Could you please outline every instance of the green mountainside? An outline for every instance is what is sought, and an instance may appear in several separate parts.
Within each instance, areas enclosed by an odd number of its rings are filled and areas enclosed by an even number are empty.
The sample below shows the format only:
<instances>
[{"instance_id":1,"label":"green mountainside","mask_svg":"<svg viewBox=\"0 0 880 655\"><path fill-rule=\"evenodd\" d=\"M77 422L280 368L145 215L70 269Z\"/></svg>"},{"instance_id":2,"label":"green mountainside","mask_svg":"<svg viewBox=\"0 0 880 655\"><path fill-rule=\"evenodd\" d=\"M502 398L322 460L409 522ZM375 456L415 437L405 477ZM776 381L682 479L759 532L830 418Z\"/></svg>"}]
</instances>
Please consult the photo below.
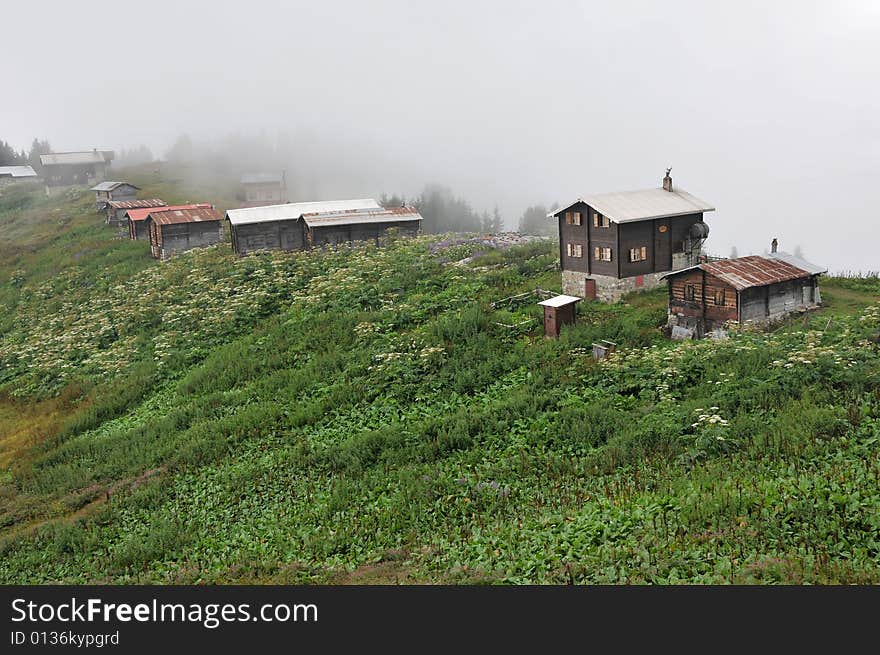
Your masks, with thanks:
<instances>
[{"instance_id":1,"label":"green mountainside","mask_svg":"<svg viewBox=\"0 0 880 655\"><path fill-rule=\"evenodd\" d=\"M234 257L226 245L190 252L162 264L150 258L148 244L123 239L94 212L94 194L83 191L47 199L38 185L0 188L0 583L765 583L880 583L880 281L875 277L822 279L823 309L764 332L742 326L726 341L670 342L659 331L666 318L664 289L635 295L618 304L582 303L578 323L556 340L543 339L535 298L494 309L489 303L538 288L559 291L558 245L547 240L496 251L465 235L431 235L327 250ZM173 202L212 200L222 209L235 202L223 189L194 186L163 172L143 170L131 177L146 196ZM619 350L607 360L594 362L590 345L601 338L617 342Z\"/></svg>"}]
</instances>

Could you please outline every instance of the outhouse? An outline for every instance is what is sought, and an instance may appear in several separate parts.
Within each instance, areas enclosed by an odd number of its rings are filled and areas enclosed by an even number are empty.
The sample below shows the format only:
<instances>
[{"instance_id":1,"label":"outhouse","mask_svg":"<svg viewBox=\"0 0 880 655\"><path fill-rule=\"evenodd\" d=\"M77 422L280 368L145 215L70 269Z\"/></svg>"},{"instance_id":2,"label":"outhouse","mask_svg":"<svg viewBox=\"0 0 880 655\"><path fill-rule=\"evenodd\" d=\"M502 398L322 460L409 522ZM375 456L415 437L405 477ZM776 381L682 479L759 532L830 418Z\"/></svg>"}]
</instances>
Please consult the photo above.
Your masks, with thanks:
<instances>
[{"instance_id":1,"label":"outhouse","mask_svg":"<svg viewBox=\"0 0 880 655\"><path fill-rule=\"evenodd\" d=\"M543 307L544 313L544 329L545 337L550 338L558 338L562 325L569 325L575 323L576 315L576 303L581 301L582 299L578 297L565 295L558 295L537 303Z\"/></svg>"}]
</instances>

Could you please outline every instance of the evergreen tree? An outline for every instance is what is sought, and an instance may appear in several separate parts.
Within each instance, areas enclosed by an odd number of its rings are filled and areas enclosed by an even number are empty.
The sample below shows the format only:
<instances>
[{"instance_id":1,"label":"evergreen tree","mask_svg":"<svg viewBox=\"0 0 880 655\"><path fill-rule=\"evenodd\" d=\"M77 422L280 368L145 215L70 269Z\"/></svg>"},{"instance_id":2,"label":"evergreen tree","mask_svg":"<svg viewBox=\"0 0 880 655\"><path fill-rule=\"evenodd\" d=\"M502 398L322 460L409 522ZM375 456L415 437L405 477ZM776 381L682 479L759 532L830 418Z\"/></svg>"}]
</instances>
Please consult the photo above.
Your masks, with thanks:
<instances>
[{"instance_id":1,"label":"evergreen tree","mask_svg":"<svg viewBox=\"0 0 880 655\"><path fill-rule=\"evenodd\" d=\"M493 210L490 225L490 232L495 233L499 233L503 231L503 219L500 213L498 206L496 205Z\"/></svg>"},{"instance_id":2,"label":"evergreen tree","mask_svg":"<svg viewBox=\"0 0 880 655\"><path fill-rule=\"evenodd\" d=\"M0 166L9 166L22 165L25 163L20 156L10 144L0 139Z\"/></svg>"},{"instance_id":3,"label":"evergreen tree","mask_svg":"<svg viewBox=\"0 0 880 655\"><path fill-rule=\"evenodd\" d=\"M536 235L552 235L556 230L556 222L551 218L547 218L548 210L544 205L529 206L519 219L518 227L518 231L523 234Z\"/></svg>"},{"instance_id":4,"label":"evergreen tree","mask_svg":"<svg viewBox=\"0 0 880 655\"><path fill-rule=\"evenodd\" d=\"M44 154L48 154L52 152L51 146L47 140L41 140L34 138L31 145L30 151L27 158L27 164L31 166L38 174L42 172L42 165L40 161L40 155Z\"/></svg>"}]
</instances>

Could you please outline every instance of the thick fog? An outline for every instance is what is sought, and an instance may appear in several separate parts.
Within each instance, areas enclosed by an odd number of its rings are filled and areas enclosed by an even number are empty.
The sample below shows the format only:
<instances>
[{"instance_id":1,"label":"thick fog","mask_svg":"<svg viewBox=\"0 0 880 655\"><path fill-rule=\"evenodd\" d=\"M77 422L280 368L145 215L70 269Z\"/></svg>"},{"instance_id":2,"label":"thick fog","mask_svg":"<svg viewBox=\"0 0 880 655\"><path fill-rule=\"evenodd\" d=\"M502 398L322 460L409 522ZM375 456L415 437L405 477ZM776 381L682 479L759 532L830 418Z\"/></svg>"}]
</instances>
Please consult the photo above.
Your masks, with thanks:
<instances>
[{"instance_id":1,"label":"thick fog","mask_svg":"<svg viewBox=\"0 0 880 655\"><path fill-rule=\"evenodd\" d=\"M182 133L207 144L233 135L283 141L299 199L402 193L413 197L428 183L443 183L483 212L497 204L510 228L528 205L564 203L584 194L659 186L665 168L671 165L674 184L715 205L708 250L716 254L762 252L776 236L783 250L795 250L833 270L880 270L880 3L873 0L825 2L476 2L390 2L184 1L9 2L1 8L5 55L0 138L26 149L34 137L48 138L55 150L147 147L161 157Z\"/></svg>"}]
</instances>

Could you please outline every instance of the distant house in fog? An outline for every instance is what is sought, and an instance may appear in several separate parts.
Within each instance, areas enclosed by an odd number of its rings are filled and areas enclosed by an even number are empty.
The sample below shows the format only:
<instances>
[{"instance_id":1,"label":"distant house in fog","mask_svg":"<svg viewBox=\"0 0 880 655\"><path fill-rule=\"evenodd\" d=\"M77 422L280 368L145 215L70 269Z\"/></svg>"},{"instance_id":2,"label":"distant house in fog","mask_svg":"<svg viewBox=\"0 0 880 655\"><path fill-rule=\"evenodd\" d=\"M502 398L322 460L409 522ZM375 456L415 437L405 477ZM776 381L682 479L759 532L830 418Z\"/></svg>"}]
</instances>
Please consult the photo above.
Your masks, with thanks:
<instances>
[{"instance_id":1,"label":"distant house in fog","mask_svg":"<svg viewBox=\"0 0 880 655\"><path fill-rule=\"evenodd\" d=\"M269 206L227 210L226 217L230 224L233 251L241 255L260 250L303 250L314 246L331 245L360 240L377 240L390 228L396 228L406 235L414 235L418 233L422 217L414 207L382 208L373 198L348 200L291 203Z\"/></svg>"},{"instance_id":2,"label":"distant house in fog","mask_svg":"<svg viewBox=\"0 0 880 655\"><path fill-rule=\"evenodd\" d=\"M286 187L284 174L256 173L251 173L241 176L241 184L244 190L244 200L242 204L242 208L272 205L286 202Z\"/></svg>"},{"instance_id":3,"label":"distant house in fog","mask_svg":"<svg viewBox=\"0 0 880 655\"><path fill-rule=\"evenodd\" d=\"M222 216L218 211L210 208L198 208L196 209L168 209L150 213L145 220L145 226L149 234L152 257L164 260L177 253L218 243L223 239Z\"/></svg>"},{"instance_id":4,"label":"distant house in fog","mask_svg":"<svg viewBox=\"0 0 880 655\"><path fill-rule=\"evenodd\" d=\"M125 217L126 212L132 209L143 208L154 208L168 206L163 200L156 198L151 199L121 200L111 200L106 203L106 213L108 225L117 226L124 225L127 219Z\"/></svg>"},{"instance_id":5,"label":"distant house in fog","mask_svg":"<svg viewBox=\"0 0 880 655\"><path fill-rule=\"evenodd\" d=\"M198 203L192 204L167 206L156 208L145 208L129 209L125 214L129 229L129 238L133 240L149 240L149 232L146 226L146 219L152 213L160 211L195 209L213 209L213 205L209 203Z\"/></svg>"},{"instance_id":6,"label":"distant house in fog","mask_svg":"<svg viewBox=\"0 0 880 655\"><path fill-rule=\"evenodd\" d=\"M18 181L32 180L37 179L38 175L31 166L0 166L0 184Z\"/></svg>"},{"instance_id":7,"label":"distant house in fog","mask_svg":"<svg viewBox=\"0 0 880 655\"><path fill-rule=\"evenodd\" d=\"M674 335L698 338L723 327L729 321L759 323L770 323L791 313L817 307L821 302L818 279L826 269L784 252L773 252L766 255L757 255L706 262L665 275L669 288L668 313L668 324Z\"/></svg>"},{"instance_id":8,"label":"distant house in fog","mask_svg":"<svg viewBox=\"0 0 880 655\"><path fill-rule=\"evenodd\" d=\"M132 184L118 181L104 181L89 189L96 192L96 210L99 212L106 209L107 203L112 200L122 201L129 200L135 200L137 196L138 187Z\"/></svg>"},{"instance_id":9,"label":"distant house in fog","mask_svg":"<svg viewBox=\"0 0 880 655\"><path fill-rule=\"evenodd\" d=\"M114 151L94 149L90 151L54 153L40 155L40 160L48 193L70 186L95 184L106 179L110 167L110 163L114 158Z\"/></svg>"}]
</instances>

